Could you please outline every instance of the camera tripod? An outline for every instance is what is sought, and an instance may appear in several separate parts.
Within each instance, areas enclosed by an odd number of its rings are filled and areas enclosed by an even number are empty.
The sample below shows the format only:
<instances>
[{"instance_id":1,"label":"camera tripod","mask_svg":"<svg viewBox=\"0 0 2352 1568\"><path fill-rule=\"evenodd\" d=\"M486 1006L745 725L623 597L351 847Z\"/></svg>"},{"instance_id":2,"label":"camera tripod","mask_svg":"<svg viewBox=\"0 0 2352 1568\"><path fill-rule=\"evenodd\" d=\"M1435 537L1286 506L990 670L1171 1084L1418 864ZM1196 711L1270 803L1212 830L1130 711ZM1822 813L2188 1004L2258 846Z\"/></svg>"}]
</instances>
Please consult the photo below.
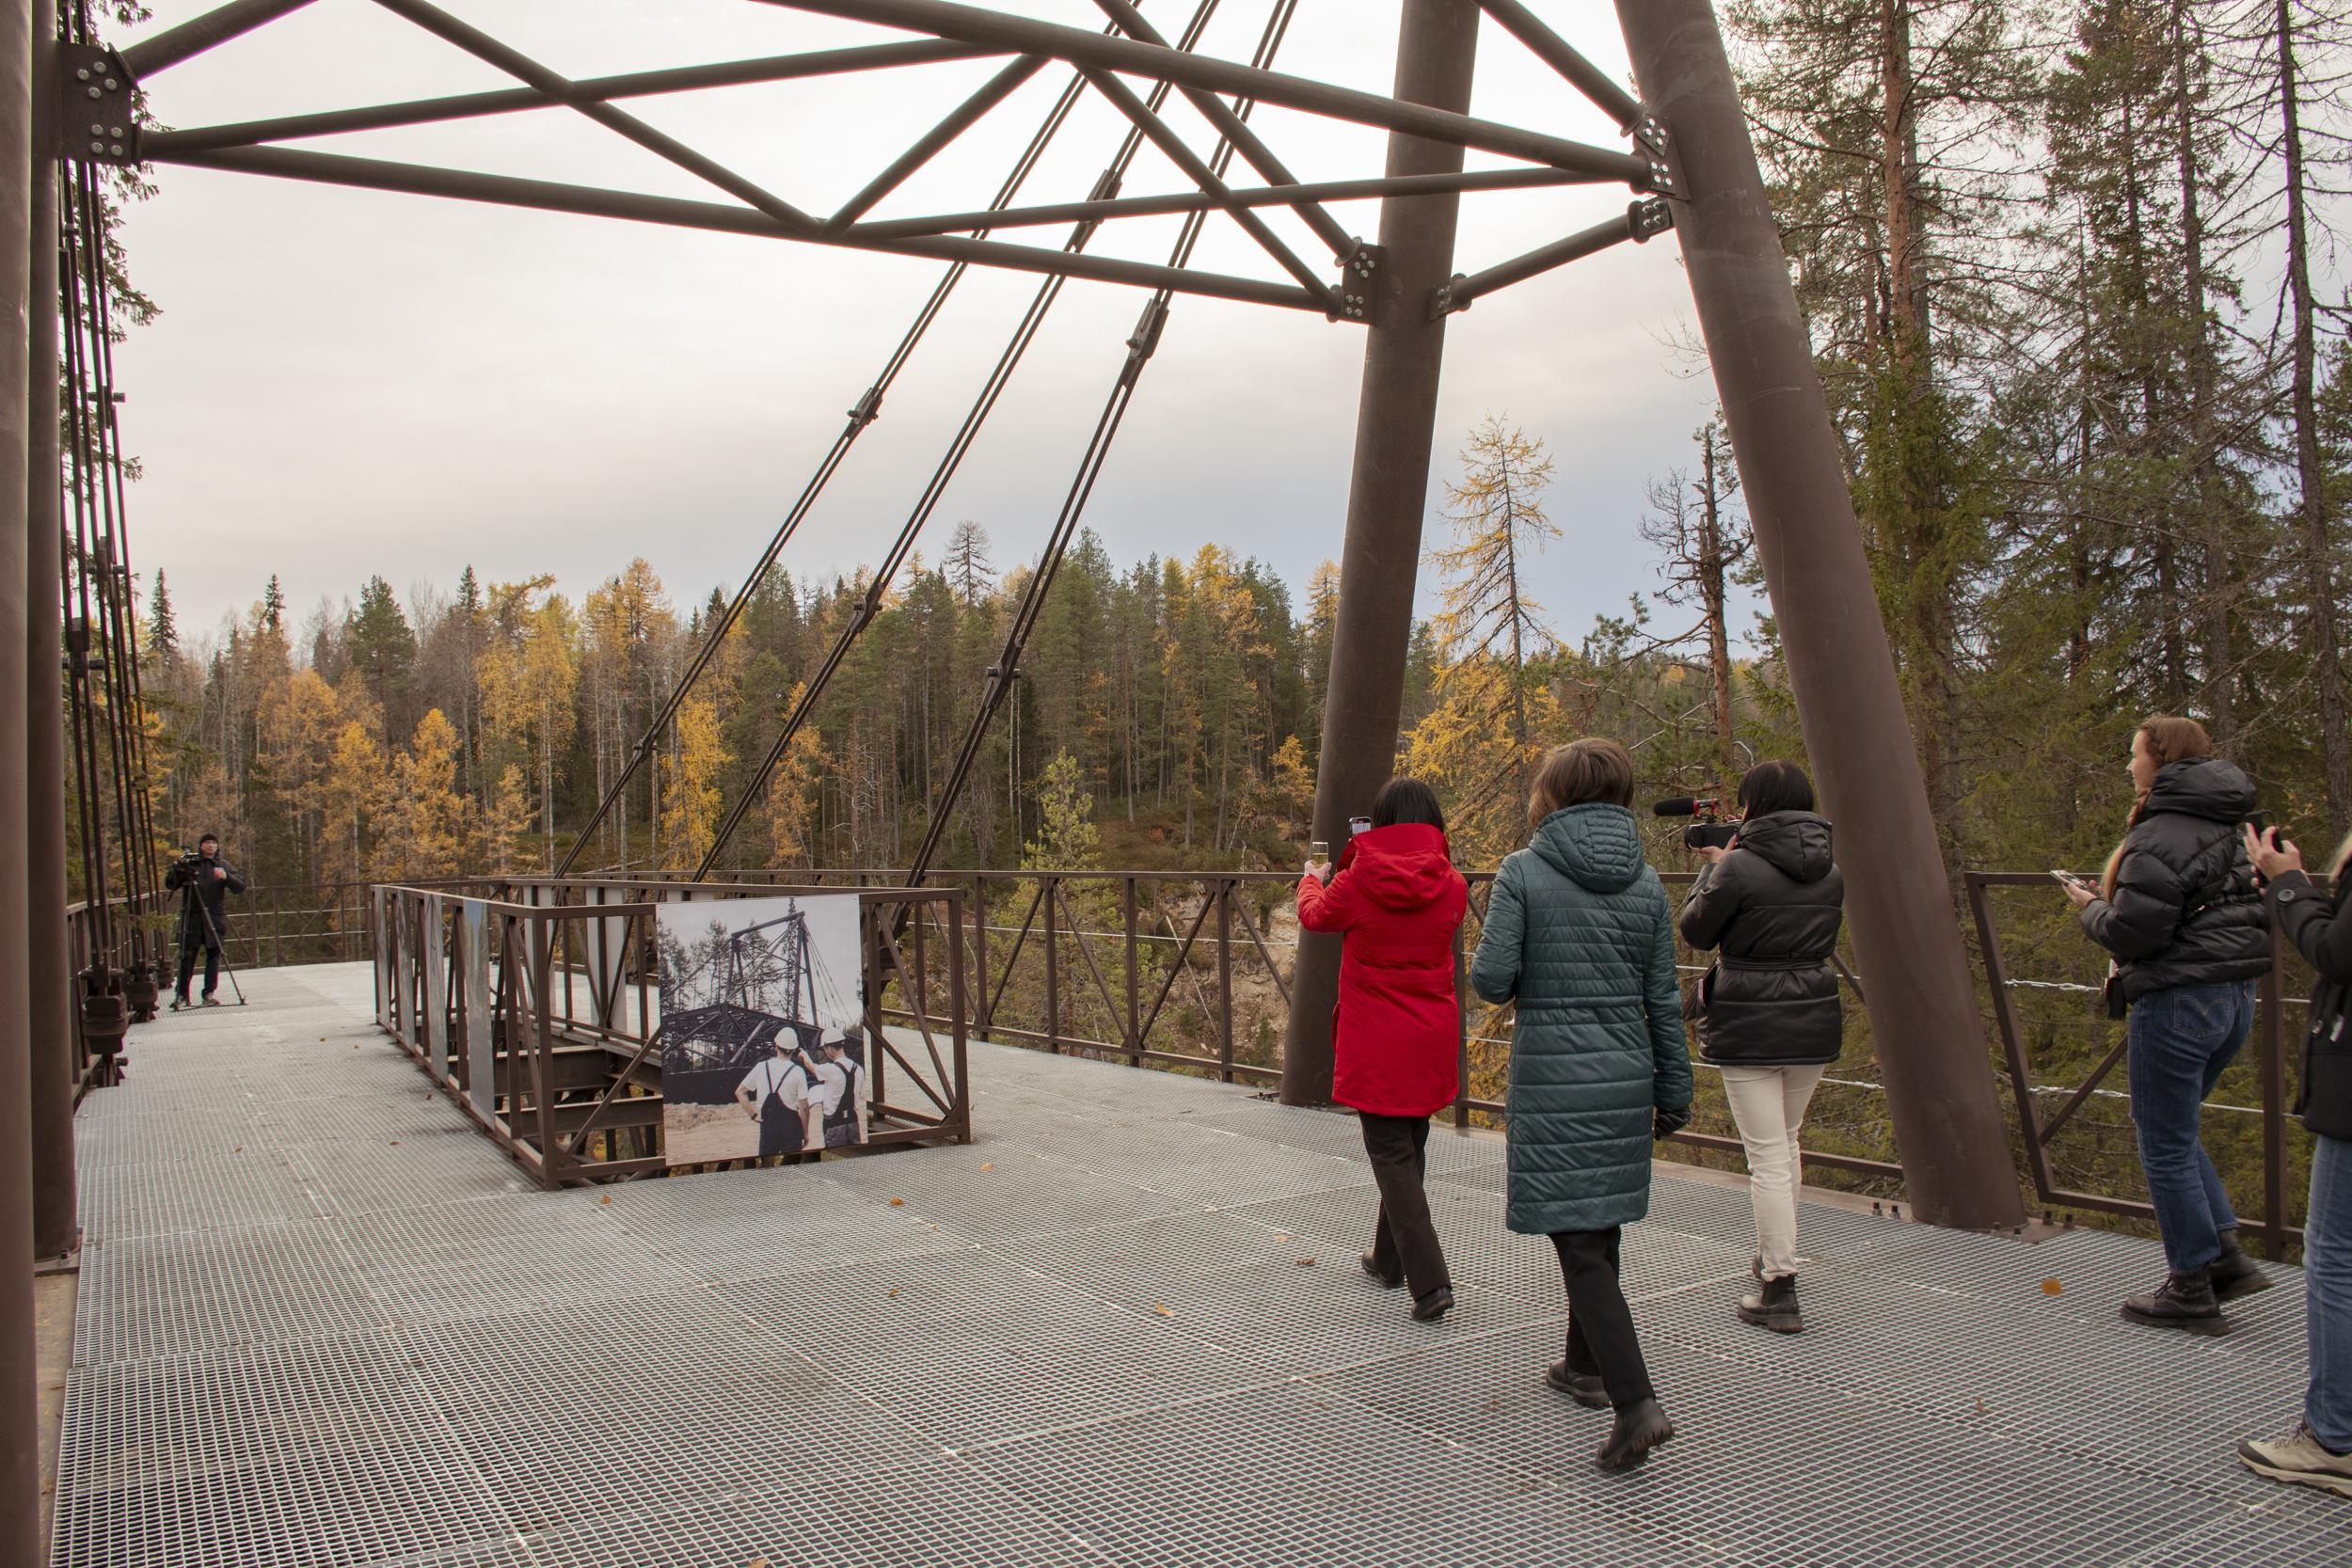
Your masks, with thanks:
<instances>
[{"instance_id":1,"label":"camera tripod","mask_svg":"<svg viewBox=\"0 0 2352 1568\"><path fill-rule=\"evenodd\" d=\"M206 934L214 950L218 953L222 975L229 980L238 1006L245 1006L247 1003L236 979L223 935L214 919L199 887L191 882L186 891L186 898L195 906L203 921ZM175 987L174 1011L186 1005L184 995Z\"/></svg>"}]
</instances>

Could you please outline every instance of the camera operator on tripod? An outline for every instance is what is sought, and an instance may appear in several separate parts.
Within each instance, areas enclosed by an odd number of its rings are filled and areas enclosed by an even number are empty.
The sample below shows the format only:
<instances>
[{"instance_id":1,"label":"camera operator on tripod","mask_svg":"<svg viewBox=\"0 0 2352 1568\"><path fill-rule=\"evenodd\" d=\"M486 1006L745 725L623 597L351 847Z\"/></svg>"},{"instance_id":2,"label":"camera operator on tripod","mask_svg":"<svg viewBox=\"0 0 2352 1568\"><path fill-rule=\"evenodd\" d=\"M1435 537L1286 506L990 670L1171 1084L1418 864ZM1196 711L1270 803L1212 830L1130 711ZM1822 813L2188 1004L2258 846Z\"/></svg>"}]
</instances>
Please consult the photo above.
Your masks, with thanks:
<instances>
[{"instance_id":1,"label":"camera operator on tripod","mask_svg":"<svg viewBox=\"0 0 2352 1568\"><path fill-rule=\"evenodd\" d=\"M215 995L223 958L226 894L245 892L246 881L220 857L218 836L208 832L200 837L195 849L185 853L167 871L166 888L182 892L177 941L179 963L173 1012L191 1006L189 990L198 951L203 951L205 970L201 1005L219 1006Z\"/></svg>"}]
</instances>

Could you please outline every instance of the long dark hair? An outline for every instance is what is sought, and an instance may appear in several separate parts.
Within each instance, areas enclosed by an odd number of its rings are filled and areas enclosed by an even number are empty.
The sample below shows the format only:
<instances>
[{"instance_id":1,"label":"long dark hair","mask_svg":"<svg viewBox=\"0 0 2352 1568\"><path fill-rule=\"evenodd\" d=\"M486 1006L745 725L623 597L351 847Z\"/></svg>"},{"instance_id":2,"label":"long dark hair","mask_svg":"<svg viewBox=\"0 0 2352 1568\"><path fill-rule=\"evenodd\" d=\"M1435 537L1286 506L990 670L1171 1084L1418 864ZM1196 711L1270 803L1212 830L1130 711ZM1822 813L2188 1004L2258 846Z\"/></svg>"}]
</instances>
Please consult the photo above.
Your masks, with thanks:
<instances>
[{"instance_id":1,"label":"long dark hair","mask_svg":"<svg viewBox=\"0 0 2352 1568\"><path fill-rule=\"evenodd\" d=\"M1423 781L1407 776L1398 776L1390 780L1378 793L1370 815L1375 829L1406 824L1429 825L1444 832L1445 821L1441 806L1435 790Z\"/></svg>"},{"instance_id":2,"label":"long dark hair","mask_svg":"<svg viewBox=\"0 0 2352 1568\"><path fill-rule=\"evenodd\" d=\"M1766 760L1748 770L1739 785L1738 798L1742 817L1753 817L1782 812L1814 812L1817 800L1810 780L1797 765L1784 760Z\"/></svg>"}]
</instances>

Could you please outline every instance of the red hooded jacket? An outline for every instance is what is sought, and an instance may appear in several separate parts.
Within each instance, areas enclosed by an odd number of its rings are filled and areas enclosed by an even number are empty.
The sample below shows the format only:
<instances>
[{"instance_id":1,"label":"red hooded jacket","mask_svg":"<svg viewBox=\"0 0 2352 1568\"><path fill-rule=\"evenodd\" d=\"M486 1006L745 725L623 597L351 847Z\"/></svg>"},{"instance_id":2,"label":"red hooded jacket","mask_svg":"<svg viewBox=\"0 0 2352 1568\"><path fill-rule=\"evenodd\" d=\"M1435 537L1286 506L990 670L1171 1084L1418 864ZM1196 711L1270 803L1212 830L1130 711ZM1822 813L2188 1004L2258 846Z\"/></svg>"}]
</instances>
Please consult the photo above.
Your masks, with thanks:
<instances>
[{"instance_id":1,"label":"red hooded jacket","mask_svg":"<svg viewBox=\"0 0 2352 1568\"><path fill-rule=\"evenodd\" d=\"M1452 1103L1456 1094L1460 1006L1454 984L1454 936L1467 911L1467 884L1452 864L1444 833L1433 826L1401 823L1357 835L1349 842L1328 888L1312 873L1302 878L1296 897L1301 927L1313 931L1345 934L1335 1018L1334 1099L1361 1112L1396 1117L1426 1117Z\"/></svg>"}]
</instances>

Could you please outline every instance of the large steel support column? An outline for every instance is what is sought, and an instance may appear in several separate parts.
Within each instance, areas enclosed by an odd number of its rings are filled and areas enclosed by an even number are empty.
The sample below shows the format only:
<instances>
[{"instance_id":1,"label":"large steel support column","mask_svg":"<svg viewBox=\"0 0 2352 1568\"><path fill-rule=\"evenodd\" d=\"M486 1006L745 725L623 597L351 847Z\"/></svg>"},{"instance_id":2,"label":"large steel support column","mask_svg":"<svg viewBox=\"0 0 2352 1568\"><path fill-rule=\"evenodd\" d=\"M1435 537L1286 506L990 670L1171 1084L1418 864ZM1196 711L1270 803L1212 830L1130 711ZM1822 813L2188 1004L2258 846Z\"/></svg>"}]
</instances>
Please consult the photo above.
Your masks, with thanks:
<instances>
[{"instance_id":1,"label":"large steel support column","mask_svg":"<svg viewBox=\"0 0 2352 1568\"><path fill-rule=\"evenodd\" d=\"M32 1139L34 1164L34 1255L44 1259L65 1257L78 1245L72 1126L74 1084L70 1010L72 987L65 924L67 897L61 657L61 502L58 442L58 166L52 158L35 157L31 173L28 305L27 703L26 774L29 818L25 829ZM33 0L33 35L40 79L45 80L55 40L55 0Z\"/></svg>"},{"instance_id":2,"label":"large steel support column","mask_svg":"<svg viewBox=\"0 0 2352 1568\"><path fill-rule=\"evenodd\" d=\"M1919 1218L1945 1225L1992 1227L2022 1224L2024 1210L1972 982L1895 669L1833 430L1726 55L1709 0L1616 0L1644 104L1665 124L1688 201L1677 209L1676 228L1738 463L1806 743L1827 806L1835 815L1851 931L1881 1072L1913 1203Z\"/></svg>"},{"instance_id":3,"label":"large steel support column","mask_svg":"<svg viewBox=\"0 0 2352 1568\"><path fill-rule=\"evenodd\" d=\"M1312 822L1314 837L1337 844L1349 816L1368 812L1376 791L1393 771L1424 515L1444 339L1444 319L1430 320L1427 301L1452 277L1458 196L1384 199L1377 239L1386 255L1372 279L1375 308L1370 319ZM1473 0L1405 0L1394 80L1395 98L1463 113L1470 99L1480 12ZM1336 1000L1340 941L1302 932L1293 985L1280 1095L1284 1103L1311 1104L1328 1101L1332 1080L1331 1012ZM1463 150L1398 133L1391 135L1386 170L1390 177L1458 172Z\"/></svg>"},{"instance_id":4,"label":"large steel support column","mask_svg":"<svg viewBox=\"0 0 2352 1568\"><path fill-rule=\"evenodd\" d=\"M32 155L31 37L30 0L0 0L0 822L18 832L27 822L25 746L27 546L27 303L30 251L29 188ZM23 940L0 940L0 1568L29 1568L42 1560L35 1381L30 1122L25 1104L30 1078L27 962ZM0 877L0 932L24 933L28 905L23 878Z\"/></svg>"}]
</instances>

